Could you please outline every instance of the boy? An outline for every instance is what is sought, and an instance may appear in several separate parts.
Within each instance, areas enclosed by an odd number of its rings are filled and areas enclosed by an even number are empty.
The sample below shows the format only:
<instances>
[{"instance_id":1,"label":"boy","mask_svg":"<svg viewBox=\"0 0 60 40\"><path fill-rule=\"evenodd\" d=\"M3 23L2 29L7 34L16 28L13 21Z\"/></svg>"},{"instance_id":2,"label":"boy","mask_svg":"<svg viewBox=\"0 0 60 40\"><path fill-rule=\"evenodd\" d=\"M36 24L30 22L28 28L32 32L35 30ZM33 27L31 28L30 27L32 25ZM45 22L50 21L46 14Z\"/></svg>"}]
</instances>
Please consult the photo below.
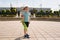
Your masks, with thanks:
<instances>
[{"instance_id":1,"label":"boy","mask_svg":"<svg viewBox=\"0 0 60 40\"><path fill-rule=\"evenodd\" d=\"M30 15L29 8L27 6L23 8L23 11L21 15L22 19L22 23L24 26L24 38L29 38L29 36L27 32L27 30L29 26L30 19Z\"/></svg>"}]
</instances>

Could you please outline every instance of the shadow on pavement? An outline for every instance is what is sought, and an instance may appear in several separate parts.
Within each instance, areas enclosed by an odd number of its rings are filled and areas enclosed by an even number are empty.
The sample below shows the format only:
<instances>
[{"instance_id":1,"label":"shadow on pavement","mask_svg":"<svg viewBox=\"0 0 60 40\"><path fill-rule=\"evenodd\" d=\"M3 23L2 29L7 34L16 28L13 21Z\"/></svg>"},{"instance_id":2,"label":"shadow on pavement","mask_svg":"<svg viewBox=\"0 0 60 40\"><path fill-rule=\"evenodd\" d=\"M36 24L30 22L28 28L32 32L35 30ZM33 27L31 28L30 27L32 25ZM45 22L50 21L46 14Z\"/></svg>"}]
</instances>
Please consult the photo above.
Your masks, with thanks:
<instances>
[{"instance_id":1,"label":"shadow on pavement","mask_svg":"<svg viewBox=\"0 0 60 40\"><path fill-rule=\"evenodd\" d=\"M14 40L22 40L23 38L24 37L19 37Z\"/></svg>"},{"instance_id":2,"label":"shadow on pavement","mask_svg":"<svg viewBox=\"0 0 60 40\"><path fill-rule=\"evenodd\" d=\"M14 40L21 40L21 38L19 37Z\"/></svg>"}]
</instances>

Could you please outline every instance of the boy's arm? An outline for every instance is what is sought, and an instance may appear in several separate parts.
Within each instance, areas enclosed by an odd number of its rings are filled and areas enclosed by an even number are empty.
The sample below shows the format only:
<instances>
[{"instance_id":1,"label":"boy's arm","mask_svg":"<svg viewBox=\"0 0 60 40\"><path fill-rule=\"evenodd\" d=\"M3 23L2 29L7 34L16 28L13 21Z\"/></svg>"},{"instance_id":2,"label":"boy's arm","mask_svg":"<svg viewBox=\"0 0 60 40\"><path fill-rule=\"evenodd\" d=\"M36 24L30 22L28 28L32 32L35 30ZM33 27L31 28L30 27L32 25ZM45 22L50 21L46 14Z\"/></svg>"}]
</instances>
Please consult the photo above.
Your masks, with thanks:
<instances>
[{"instance_id":1,"label":"boy's arm","mask_svg":"<svg viewBox=\"0 0 60 40\"><path fill-rule=\"evenodd\" d=\"M22 17L21 21L24 22L24 17L25 16L21 15L21 19Z\"/></svg>"}]
</instances>

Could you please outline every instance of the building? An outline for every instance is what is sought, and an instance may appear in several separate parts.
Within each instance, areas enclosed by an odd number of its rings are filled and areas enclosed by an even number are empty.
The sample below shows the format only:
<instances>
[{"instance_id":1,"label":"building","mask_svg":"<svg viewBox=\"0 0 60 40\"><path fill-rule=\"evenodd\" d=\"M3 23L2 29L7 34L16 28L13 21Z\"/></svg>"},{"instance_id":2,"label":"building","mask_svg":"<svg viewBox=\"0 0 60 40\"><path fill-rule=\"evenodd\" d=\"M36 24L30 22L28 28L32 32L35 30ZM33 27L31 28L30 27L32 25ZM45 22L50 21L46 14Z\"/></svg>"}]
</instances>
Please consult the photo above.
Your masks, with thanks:
<instances>
[{"instance_id":1,"label":"building","mask_svg":"<svg viewBox=\"0 0 60 40\"><path fill-rule=\"evenodd\" d=\"M34 8L35 9L39 12L41 10L43 10L45 12L46 11L50 11L52 9L50 8ZM9 7L0 7L0 11L4 9L8 10L9 9L11 8ZM21 11L21 8L23 7L17 7L17 11ZM31 10L33 10L33 8L29 8Z\"/></svg>"},{"instance_id":2,"label":"building","mask_svg":"<svg viewBox=\"0 0 60 40\"><path fill-rule=\"evenodd\" d=\"M50 8L35 8L39 13L39 11L43 10L45 12L46 11L50 11L52 9ZM32 9L34 8L31 8L30 9L30 10L34 10Z\"/></svg>"}]
</instances>

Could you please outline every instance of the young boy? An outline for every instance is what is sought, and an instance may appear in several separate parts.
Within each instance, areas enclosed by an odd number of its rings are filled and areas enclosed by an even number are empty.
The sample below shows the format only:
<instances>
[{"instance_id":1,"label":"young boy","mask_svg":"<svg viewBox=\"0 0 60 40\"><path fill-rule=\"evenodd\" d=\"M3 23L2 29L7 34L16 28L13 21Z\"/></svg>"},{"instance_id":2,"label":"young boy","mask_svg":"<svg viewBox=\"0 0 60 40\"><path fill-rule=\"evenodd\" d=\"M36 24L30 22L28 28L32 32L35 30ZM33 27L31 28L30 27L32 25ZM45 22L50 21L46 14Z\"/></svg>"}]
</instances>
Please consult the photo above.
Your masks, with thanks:
<instances>
[{"instance_id":1,"label":"young boy","mask_svg":"<svg viewBox=\"0 0 60 40\"><path fill-rule=\"evenodd\" d=\"M23 11L21 15L22 19L22 22L24 26L24 38L29 38L29 36L27 32L27 30L29 26L30 19L30 15L29 8L27 6L23 8Z\"/></svg>"}]
</instances>

